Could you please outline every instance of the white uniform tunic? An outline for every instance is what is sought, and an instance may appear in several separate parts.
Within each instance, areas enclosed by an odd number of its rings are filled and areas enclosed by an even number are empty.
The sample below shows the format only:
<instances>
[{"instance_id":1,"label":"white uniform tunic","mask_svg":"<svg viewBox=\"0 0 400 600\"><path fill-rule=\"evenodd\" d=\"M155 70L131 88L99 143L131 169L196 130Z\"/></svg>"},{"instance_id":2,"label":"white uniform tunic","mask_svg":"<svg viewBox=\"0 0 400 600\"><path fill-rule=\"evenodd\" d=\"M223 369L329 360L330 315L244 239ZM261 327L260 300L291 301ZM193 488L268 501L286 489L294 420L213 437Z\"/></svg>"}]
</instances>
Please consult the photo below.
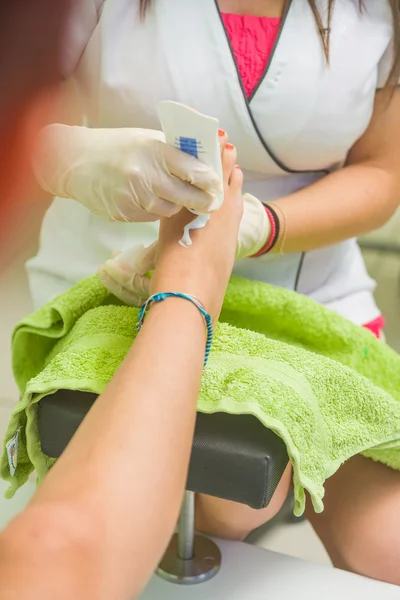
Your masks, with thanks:
<instances>
[{"instance_id":1,"label":"white uniform tunic","mask_svg":"<svg viewBox=\"0 0 400 600\"><path fill-rule=\"evenodd\" d=\"M175 100L218 118L238 151L239 160L245 176L244 189L267 203L305 187L343 164L349 150L366 129L371 119L376 89L384 84L390 68L392 31L391 15L388 0L366 0L366 10L360 15L357 1L337 0L331 26L330 67L326 63L321 42L310 7L305 0L292 0L282 22L279 38L265 73L251 99L245 96L230 45L215 0L155 0L144 22L139 17L139 0L82 0L71 22L71 36L66 57L66 69L73 73L81 93L88 124L93 127L134 127L160 129L155 107L160 100ZM55 199L44 220L39 254L27 265L35 305L40 305L84 277L91 275L116 250L122 250L137 242L151 243L157 237L157 224L109 223L69 199ZM334 246L310 252L237 261L235 272L245 277L268 282L304 293L359 324L374 320L380 314L373 300L374 283L368 276L356 240L349 240ZM321 0L319 4L324 16L327 0Z\"/></svg>"}]
</instances>

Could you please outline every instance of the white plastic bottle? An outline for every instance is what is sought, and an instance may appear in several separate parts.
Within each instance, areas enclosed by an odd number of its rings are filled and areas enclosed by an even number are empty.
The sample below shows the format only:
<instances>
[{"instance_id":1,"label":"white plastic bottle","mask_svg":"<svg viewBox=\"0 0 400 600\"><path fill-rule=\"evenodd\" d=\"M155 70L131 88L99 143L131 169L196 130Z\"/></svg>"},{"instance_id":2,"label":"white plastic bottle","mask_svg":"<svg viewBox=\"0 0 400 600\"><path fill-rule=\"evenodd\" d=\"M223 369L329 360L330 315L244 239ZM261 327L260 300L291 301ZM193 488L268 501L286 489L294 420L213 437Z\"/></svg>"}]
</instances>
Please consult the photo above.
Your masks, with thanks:
<instances>
[{"instance_id":1,"label":"white plastic bottle","mask_svg":"<svg viewBox=\"0 0 400 600\"><path fill-rule=\"evenodd\" d=\"M202 114L191 108L179 103L171 101L163 101L158 104L158 114L167 143L194 156L215 170L221 182L222 190L222 167L220 146L218 133L219 125L219 120ZM184 228L184 232L180 244L186 247L191 245L190 231L196 229L203 228L209 220L209 214L200 214L191 210L197 217ZM221 191L220 200L220 207L223 201L223 194Z\"/></svg>"}]
</instances>

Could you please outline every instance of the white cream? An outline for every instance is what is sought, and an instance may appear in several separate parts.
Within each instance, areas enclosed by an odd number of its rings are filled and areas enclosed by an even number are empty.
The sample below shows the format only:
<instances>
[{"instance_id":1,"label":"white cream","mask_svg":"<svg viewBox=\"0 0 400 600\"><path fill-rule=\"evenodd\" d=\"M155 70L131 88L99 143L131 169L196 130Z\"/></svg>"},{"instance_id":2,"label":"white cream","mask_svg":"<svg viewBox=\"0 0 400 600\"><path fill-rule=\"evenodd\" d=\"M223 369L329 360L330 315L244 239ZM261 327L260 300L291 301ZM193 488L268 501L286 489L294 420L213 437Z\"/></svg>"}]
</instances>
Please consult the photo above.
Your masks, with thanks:
<instances>
[{"instance_id":1,"label":"white cream","mask_svg":"<svg viewBox=\"0 0 400 600\"><path fill-rule=\"evenodd\" d=\"M222 167L220 147L218 134L219 120L202 114L191 108L179 103L170 101L163 101L158 104L158 114L167 144L172 145L178 149L191 154L215 170L220 180L222 189ZM184 228L184 232L180 244L186 247L191 245L190 231L205 227L209 219L210 214L200 214L190 209L189 210L198 216ZM221 191L219 198L221 207L223 200L223 192Z\"/></svg>"}]
</instances>

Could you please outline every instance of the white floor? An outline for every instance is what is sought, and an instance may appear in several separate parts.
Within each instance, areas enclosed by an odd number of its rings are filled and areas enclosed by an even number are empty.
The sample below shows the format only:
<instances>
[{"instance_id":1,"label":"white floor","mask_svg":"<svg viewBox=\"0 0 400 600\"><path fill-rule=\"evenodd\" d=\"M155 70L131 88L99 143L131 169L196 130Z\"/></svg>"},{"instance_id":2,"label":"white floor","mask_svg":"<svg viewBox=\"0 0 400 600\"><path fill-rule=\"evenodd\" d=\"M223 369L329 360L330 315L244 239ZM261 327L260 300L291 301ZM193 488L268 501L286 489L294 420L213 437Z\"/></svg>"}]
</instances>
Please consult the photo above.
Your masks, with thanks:
<instances>
[{"instance_id":1,"label":"white floor","mask_svg":"<svg viewBox=\"0 0 400 600\"><path fill-rule=\"evenodd\" d=\"M31 249L20 256L6 272L2 273L0 280L0 344L2 360L0 364L0 379L2 383L0 393L0 437L2 438L13 406L18 396L13 380L10 365L10 338L13 327L20 319L31 311L31 307L23 265L27 253L32 252L33 244ZM252 542L272 550L320 563L329 563L327 556L318 539L307 522L292 524L285 521L285 515L281 515L275 522L252 536ZM367 261L371 274L379 281L377 297L383 311L387 318L387 337L389 342L400 351L400 256L371 253L367 253ZM6 488L5 484L0 481L0 529L18 512L25 506L34 490L34 484L30 482L10 502L3 499L3 493ZM397 228L392 227L390 234L399 240L400 236Z\"/></svg>"}]
</instances>

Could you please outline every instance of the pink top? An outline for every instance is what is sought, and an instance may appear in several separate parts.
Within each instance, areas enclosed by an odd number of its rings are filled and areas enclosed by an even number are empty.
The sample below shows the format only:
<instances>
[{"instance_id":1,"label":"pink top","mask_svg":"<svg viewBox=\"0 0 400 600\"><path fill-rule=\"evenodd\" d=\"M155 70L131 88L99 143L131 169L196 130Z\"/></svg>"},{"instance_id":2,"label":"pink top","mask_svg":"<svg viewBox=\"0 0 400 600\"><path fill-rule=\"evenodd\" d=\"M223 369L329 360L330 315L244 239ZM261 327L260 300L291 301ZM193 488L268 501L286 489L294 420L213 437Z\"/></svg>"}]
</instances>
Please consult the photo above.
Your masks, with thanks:
<instances>
[{"instance_id":1,"label":"pink top","mask_svg":"<svg viewBox=\"0 0 400 600\"><path fill-rule=\"evenodd\" d=\"M247 97L249 98L261 79L267 66L279 32L281 18L256 17L256 16L222 13L223 22L233 50L238 68Z\"/></svg>"}]
</instances>

